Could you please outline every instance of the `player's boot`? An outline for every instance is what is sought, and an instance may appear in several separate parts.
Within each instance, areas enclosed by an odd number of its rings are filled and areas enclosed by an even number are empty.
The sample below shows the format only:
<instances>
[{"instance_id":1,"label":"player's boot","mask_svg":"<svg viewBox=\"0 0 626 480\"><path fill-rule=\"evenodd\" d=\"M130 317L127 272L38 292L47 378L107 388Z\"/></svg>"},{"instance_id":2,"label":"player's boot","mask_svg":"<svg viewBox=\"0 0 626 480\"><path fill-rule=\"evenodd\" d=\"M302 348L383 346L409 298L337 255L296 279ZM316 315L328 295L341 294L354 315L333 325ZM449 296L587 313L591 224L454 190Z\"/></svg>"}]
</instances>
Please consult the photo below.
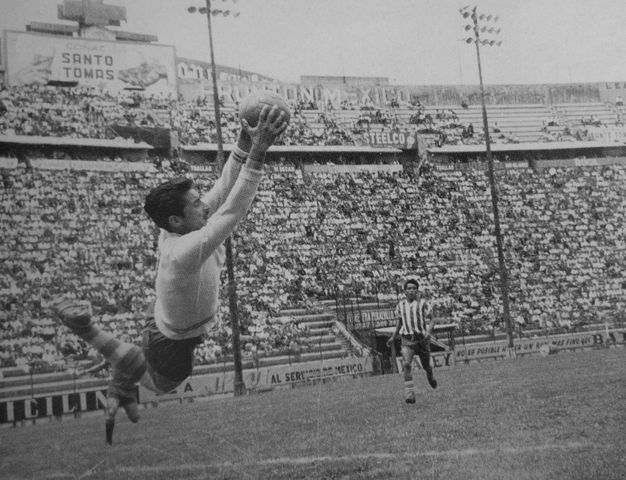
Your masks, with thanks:
<instances>
[{"instance_id":1,"label":"player's boot","mask_svg":"<svg viewBox=\"0 0 626 480\"><path fill-rule=\"evenodd\" d=\"M405 398L405 402L409 404L413 404L416 403L416 400L414 392L410 392L408 393L407 393Z\"/></svg>"},{"instance_id":2,"label":"player's boot","mask_svg":"<svg viewBox=\"0 0 626 480\"><path fill-rule=\"evenodd\" d=\"M53 300L50 305L53 312L58 315L62 323L78 334L88 332L91 328L91 324L92 308L90 302L83 300L74 299L66 296L62 296Z\"/></svg>"}]
</instances>

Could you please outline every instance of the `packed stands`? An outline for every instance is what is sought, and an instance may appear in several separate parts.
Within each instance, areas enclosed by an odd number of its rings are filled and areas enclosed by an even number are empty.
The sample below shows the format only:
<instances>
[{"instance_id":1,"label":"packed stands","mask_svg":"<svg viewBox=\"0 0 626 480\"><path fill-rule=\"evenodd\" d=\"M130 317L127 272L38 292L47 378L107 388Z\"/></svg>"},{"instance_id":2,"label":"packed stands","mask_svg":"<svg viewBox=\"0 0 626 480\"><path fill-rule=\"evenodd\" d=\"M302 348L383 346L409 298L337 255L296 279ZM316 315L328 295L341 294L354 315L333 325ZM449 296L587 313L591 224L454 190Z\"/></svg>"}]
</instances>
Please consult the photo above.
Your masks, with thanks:
<instances>
[{"instance_id":1,"label":"packed stands","mask_svg":"<svg viewBox=\"0 0 626 480\"><path fill-rule=\"evenodd\" d=\"M0 94L2 115L0 117L0 134L47 136L81 138L114 139L117 134L109 127L116 124L128 124L144 126L158 126L163 125L156 111L168 103L167 99L143 98L136 94L120 93L113 94L107 91L84 87L61 88L45 86L30 85L17 87L7 86Z\"/></svg>"},{"instance_id":2,"label":"packed stands","mask_svg":"<svg viewBox=\"0 0 626 480\"><path fill-rule=\"evenodd\" d=\"M446 170L426 163L418 178L411 172L304 173L299 164L269 170L249 217L235 235L237 282L242 293L241 312L245 355L250 359L308 351L333 337L329 327L313 334L308 322L280 313L293 306L320 311L319 303L346 294L395 300L399 279L415 271L437 300L440 314L453 320L466 333L486 333L502 326L489 193L483 167ZM59 147L44 154L34 146L19 161L18 168L2 169L2 230L0 294L0 366L39 365L49 369L64 368L65 359L95 356L95 352L54 323L43 306L55 294L68 291L93 302L104 326L126 340L137 340L143 311L153 295L156 231L141 210L144 193L160 181L189 170L179 159L153 156L154 169L119 171L32 168L31 158L80 160L76 152ZM518 325L574 327L600 318L620 319L624 281L624 166L502 169L498 174L507 256L512 286L512 310ZM127 94L113 94L95 89L27 86L6 88L0 92L0 135L104 139L116 138L115 125L162 126L175 130L182 145L215 142L216 128L209 102ZM445 105L390 105L388 109L344 103L339 107L297 104L289 130L279 142L285 145L367 145L363 132L399 129L436 134L444 144L477 144L483 141L481 109L474 104L455 109ZM505 142L582 140L599 136L614 138L623 133L623 107L600 102L506 105L495 102L488 107L492 140ZM199 363L215 363L229 358L230 328L226 321L197 351ZM221 124L225 143L232 143L238 130L236 104L222 110ZM195 174L202 189L211 187L214 174Z\"/></svg>"},{"instance_id":3,"label":"packed stands","mask_svg":"<svg viewBox=\"0 0 626 480\"><path fill-rule=\"evenodd\" d=\"M304 174L300 168L285 166L268 172L250 214L234 235L237 282L239 290L244 354L250 359L312 350L330 330L312 336L311 326L282 312L295 306L320 312L320 302L342 294L396 299L400 280L408 274L416 274L436 300L439 315L454 321L465 334L490 333L503 328L488 184L483 167L442 169L426 164L419 177L406 173L363 172L342 174L318 173ZM43 307L52 296L65 291L92 300L102 324L125 340L138 340L142 313L153 296L156 231L141 209L144 194L151 186L175 174L165 162L157 172L120 172L29 169L23 164L3 171L1 214L2 228L0 299L0 360L3 366L24 366L40 360L48 368L64 368L64 359L93 357L95 352L53 321ZM626 241L624 231L626 168L622 166L575 167L570 165L542 170L526 168L498 170L502 222L511 282L511 308L517 327L574 328L602 319L622 321ZM228 359L230 328L226 321L197 351L199 364ZM203 190L214 182L213 174L194 174ZM229 318L224 300L221 317Z\"/></svg>"}]
</instances>

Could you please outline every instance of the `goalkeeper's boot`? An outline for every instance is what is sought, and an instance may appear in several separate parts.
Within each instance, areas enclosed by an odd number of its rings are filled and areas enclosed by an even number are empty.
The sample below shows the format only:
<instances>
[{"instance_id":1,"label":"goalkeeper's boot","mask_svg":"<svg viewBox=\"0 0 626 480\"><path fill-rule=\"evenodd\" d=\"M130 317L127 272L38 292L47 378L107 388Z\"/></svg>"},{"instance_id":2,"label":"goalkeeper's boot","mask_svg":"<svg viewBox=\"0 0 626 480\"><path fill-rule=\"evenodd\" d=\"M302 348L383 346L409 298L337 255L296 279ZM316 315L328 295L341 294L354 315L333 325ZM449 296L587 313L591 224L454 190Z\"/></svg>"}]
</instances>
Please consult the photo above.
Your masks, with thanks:
<instances>
[{"instance_id":1,"label":"goalkeeper's boot","mask_svg":"<svg viewBox=\"0 0 626 480\"><path fill-rule=\"evenodd\" d=\"M416 403L415 393L413 392L411 392L407 394L405 398L405 402L409 404L413 404Z\"/></svg>"},{"instance_id":2,"label":"goalkeeper's boot","mask_svg":"<svg viewBox=\"0 0 626 480\"><path fill-rule=\"evenodd\" d=\"M87 333L91 328L92 307L89 301L75 299L66 296L62 296L53 300L50 305L53 312L61 319L62 323L76 333Z\"/></svg>"}]
</instances>

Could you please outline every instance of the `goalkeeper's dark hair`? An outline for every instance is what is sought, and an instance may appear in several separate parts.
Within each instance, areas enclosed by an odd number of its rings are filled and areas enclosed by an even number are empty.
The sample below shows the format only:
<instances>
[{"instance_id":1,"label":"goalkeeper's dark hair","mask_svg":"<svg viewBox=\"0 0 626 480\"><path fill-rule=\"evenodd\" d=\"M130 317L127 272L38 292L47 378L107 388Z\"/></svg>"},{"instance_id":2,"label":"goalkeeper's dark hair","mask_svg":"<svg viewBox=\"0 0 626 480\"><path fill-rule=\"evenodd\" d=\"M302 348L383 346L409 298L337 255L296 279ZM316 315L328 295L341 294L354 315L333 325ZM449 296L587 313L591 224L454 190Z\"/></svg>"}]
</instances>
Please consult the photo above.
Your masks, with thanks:
<instances>
[{"instance_id":1,"label":"goalkeeper's dark hair","mask_svg":"<svg viewBox=\"0 0 626 480\"><path fill-rule=\"evenodd\" d=\"M416 279L412 278L410 279L408 279L404 282L403 289L406 290L408 285L411 284L415 285L418 290L419 290L419 283Z\"/></svg>"},{"instance_id":2,"label":"goalkeeper's dark hair","mask_svg":"<svg viewBox=\"0 0 626 480\"><path fill-rule=\"evenodd\" d=\"M177 177L159 185L149 192L145 199L144 209L151 219L161 228L170 231L169 221L169 217L173 215L184 216L185 195L194 185L193 180L185 177Z\"/></svg>"}]
</instances>

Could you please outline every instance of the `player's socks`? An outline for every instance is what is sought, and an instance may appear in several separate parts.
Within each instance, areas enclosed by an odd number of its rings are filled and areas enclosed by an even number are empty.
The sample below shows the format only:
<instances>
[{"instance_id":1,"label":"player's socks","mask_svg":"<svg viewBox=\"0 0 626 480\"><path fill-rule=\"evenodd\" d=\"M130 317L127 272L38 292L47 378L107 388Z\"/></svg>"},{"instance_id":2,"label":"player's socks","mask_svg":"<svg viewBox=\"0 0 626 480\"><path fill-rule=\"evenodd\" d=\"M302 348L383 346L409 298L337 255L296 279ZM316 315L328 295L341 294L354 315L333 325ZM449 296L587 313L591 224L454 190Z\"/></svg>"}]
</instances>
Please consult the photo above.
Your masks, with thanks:
<instances>
[{"instance_id":1,"label":"player's socks","mask_svg":"<svg viewBox=\"0 0 626 480\"><path fill-rule=\"evenodd\" d=\"M112 445L113 432L115 424L116 423L112 420L106 420L105 424L106 436L106 442L110 445Z\"/></svg>"},{"instance_id":2,"label":"player's socks","mask_svg":"<svg viewBox=\"0 0 626 480\"><path fill-rule=\"evenodd\" d=\"M415 397L414 384L413 380L406 380L404 381L404 385L405 399L406 403L415 403Z\"/></svg>"},{"instance_id":3,"label":"player's socks","mask_svg":"<svg viewBox=\"0 0 626 480\"><path fill-rule=\"evenodd\" d=\"M428 384L433 388L437 388L437 381L433 375L433 370L432 368L428 368L430 369L426 370L426 379L428 380Z\"/></svg>"},{"instance_id":4,"label":"player's socks","mask_svg":"<svg viewBox=\"0 0 626 480\"><path fill-rule=\"evenodd\" d=\"M434 389L436 389L438 384L436 380L437 379L434 379L432 368L431 368L427 370L427 379L429 383L430 386Z\"/></svg>"}]
</instances>

